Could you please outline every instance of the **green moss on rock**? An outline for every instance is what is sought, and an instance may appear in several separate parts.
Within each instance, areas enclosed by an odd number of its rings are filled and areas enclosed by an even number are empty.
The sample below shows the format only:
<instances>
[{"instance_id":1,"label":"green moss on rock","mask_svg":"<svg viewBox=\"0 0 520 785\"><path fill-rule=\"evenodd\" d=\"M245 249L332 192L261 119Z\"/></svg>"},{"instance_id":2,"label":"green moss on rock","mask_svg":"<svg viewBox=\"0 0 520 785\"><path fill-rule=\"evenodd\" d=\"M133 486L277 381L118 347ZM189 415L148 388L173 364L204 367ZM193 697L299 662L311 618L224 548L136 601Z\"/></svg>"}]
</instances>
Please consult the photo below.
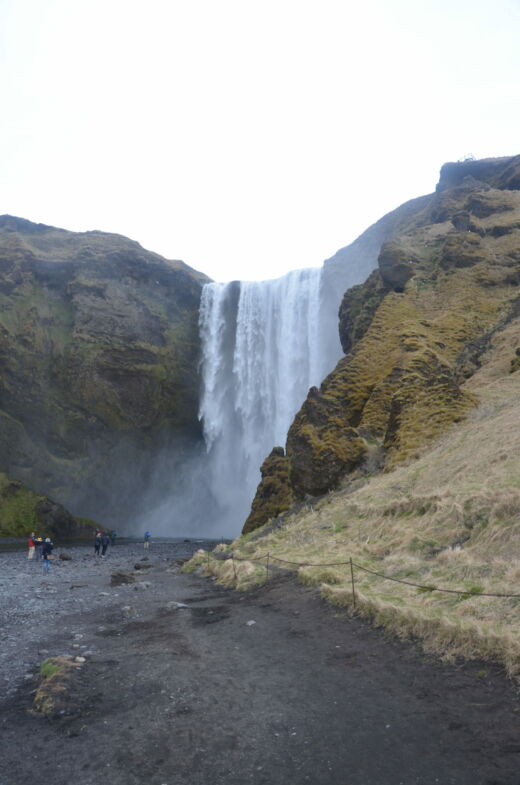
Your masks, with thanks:
<instances>
[{"instance_id":1,"label":"green moss on rock","mask_svg":"<svg viewBox=\"0 0 520 785\"><path fill-rule=\"evenodd\" d=\"M198 310L201 288L206 278L179 261L168 261L123 237L98 232L72 233L3 215L0 219L0 469L59 500L74 510L95 517L114 517L124 521L147 486L146 468L165 446L179 452L202 439L198 418L199 364ZM132 467L134 479L129 486L125 464Z\"/></svg>"},{"instance_id":2,"label":"green moss on rock","mask_svg":"<svg viewBox=\"0 0 520 785\"><path fill-rule=\"evenodd\" d=\"M262 478L252 505L251 512L244 525L242 533L246 534L262 526L269 520L288 510L294 501L293 493L289 481L289 462L282 447L275 447L263 463L261 469Z\"/></svg>"},{"instance_id":3,"label":"green moss on rock","mask_svg":"<svg viewBox=\"0 0 520 785\"><path fill-rule=\"evenodd\" d=\"M413 459L453 424L461 420L478 402L463 384L476 371L493 335L518 316L520 271L520 190L512 190L520 167L520 158L483 162L471 167L452 165L443 170L442 184L426 205L424 201L400 223L398 232L384 243L379 254L379 267L364 284L346 292L340 311L340 335L346 355L318 389L312 388L289 430L286 449L290 465L290 485L296 501L307 494L320 495L338 486L343 476L368 461L367 442L381 445L385 469ZM511 363L511 373L520 368L520 358L515 356ZM489 180L482 182L469 175L470 170Z\"/></svg>"},{"instance_id":4,"label":"green moss on rock","mask_svg":"<svg viewBox=\"0 0 520 785\"><path fill-rule=\"evenodd\" d=\"M0 472L0 536L7 537L26 537L32 530L43 535L63 539L91 537L97 524L92 521L78 519L74 517L61 505L42 495L38 495L25 487L21 482L10 479L6 474Z\"/></svg>"}]
</instances>

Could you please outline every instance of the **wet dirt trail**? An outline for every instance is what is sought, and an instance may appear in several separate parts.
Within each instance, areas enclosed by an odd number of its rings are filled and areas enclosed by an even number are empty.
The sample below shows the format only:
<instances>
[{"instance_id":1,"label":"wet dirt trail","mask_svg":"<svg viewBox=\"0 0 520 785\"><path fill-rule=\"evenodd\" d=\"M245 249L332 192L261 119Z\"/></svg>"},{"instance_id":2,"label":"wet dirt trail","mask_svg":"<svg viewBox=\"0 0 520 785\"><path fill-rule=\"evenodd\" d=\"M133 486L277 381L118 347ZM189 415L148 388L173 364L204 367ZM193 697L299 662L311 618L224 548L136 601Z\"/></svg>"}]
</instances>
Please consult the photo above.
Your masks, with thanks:
<instances>
[{"instance_id":1,"label":"wet dirt trail","mask_svg":"<svg viewBox=\"0 0 520 785\"><path fill-rule=\"evenodd\" d=\"M216 586L211 580L181 573L175 563L165 557L142 578L150 585L109 587L110 570L100 571L83 591L102 593L102 602L92 609L70 610L47 619L38 635L38 653L85 653L85 662L76 672L64 713L48 718L30 712L37 678L28 676L0 702L0 785L304 785L520 785L520 703L516 687L495 667L480 663L445 665L425 657L417 647L403 644L325 604L314 589L299 586L289 572L276 574L265 586L242 595ZM35 664L44 658L31 648ZM131 568L136 556L129 555L127 569Z\"/></svg>"}]
</instances>

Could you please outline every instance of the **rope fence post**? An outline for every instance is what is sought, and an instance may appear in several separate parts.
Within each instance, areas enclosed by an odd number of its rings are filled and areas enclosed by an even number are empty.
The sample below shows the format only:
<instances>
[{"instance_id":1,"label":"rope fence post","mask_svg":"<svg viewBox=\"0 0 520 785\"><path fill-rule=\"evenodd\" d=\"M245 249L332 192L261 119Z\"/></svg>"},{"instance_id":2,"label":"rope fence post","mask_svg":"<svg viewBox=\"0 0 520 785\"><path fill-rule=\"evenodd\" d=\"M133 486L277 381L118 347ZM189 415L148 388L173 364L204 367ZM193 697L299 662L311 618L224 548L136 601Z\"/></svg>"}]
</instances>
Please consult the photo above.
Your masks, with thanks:
<instances>
[{"instance_id":1,"label":"rope fence post","mask_svg":"<svg viewBox=\"0 0 520 785\"><path fill-rule=\"evenodd\" d=\"M268 551L267 555L266 564L266 582L268 582L269 576L269 557L270 555Z\"/></svg>"},{"instance_id":2,"label":"rope fence post","mask_svg":"<svg viewBox=\"0 0 520 785\"><path fill-rule=\"evenodd\" d=\"M208 548L207 555L207 565L209 569L210 557L210 553Z\"/></svg>"},{"instance_id":3,"label":"rope fence post","mask_svg":"<svg viewBox=\"0 0 520 785\"><path fill-rule=\"evenodd\" d=\"M354 573L352 557L350 557L351 582L352 586L353 606L355 610L356 608L356 599L355 588Z\"/></svg>"},{"instance_id":4,"label":"rope fence post","mask_svg":"<svg viewBox=\"0 0 520 785\"><path fill-rule=\"evenodd\" d=\"M237 574L235 562L234 551L232 551L232 562L234 573L235 582L237 579Z\"/></svg>"}]
</instances>

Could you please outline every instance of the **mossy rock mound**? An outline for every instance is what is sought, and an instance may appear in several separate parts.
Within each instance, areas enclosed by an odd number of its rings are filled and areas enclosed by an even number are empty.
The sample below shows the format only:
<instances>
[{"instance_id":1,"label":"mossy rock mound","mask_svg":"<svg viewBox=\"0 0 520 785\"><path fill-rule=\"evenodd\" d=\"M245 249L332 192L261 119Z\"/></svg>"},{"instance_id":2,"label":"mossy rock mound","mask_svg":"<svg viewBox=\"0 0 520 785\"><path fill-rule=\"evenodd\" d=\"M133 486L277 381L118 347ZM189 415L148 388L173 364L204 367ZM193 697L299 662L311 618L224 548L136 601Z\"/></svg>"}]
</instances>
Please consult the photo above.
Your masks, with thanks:
<instances>
[{"instance_id":1,"label":"mossy rock mound","mask_svg":"<svg viewBox=\"0 0 520 785\"><path fill-rule=\"evenodd\" d=\"M290 508L294 500L293 492L289 480L290 464L282 447L275 447L263 463L261 469L262 478L252 505L251 512L244 525L242 534L246 534L265 524L269 520L276 517Z\"/></svg>"},{"instance_id":2,"label":"mossy rock mound","mask_svg":"<svg viewBox=\"0 0 520 785\"><path fill-rule=\"evenodd\" d=\"M67 539L73 539L90 538L93 534L96 523L83 519L75 518L60 504L46 497L35 493L25 487L21 482L10 479L7 475L0 473L0 536L7 537L24 537L33 531L42 535L62 540Z\"/></svg>"},{"instance_id":3,"label":"mossy rock mound","mask_svg":"<svg viewBox=\"0 0 520 785\"><path fill-rule=\"evenodd\" d=\"M297 498L301 498L308 494L314 496L320 495L335 487L343 476L361 463L367 451L367 445L355 428L346 424L340 401L325 398L316 388L311 388L307 398L291 427L288 434L287 449L291 467L290 479Z\"/></svg>"}]
</instances>

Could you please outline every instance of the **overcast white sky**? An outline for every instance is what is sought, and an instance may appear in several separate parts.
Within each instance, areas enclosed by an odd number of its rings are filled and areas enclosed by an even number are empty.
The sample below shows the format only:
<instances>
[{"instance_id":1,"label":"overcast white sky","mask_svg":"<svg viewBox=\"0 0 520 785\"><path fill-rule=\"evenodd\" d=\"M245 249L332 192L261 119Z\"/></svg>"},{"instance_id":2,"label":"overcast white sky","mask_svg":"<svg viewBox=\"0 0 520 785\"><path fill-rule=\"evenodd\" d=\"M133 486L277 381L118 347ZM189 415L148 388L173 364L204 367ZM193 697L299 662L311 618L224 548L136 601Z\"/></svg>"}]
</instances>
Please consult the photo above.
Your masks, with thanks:
<instances>
[{"instance_id":1,"label":"overcast white sky","mask_svg":"<svg viewBox=\"0 0 520 785\"><path fill-rule=\"evenodd\" d=\"M520 0L271 0L0 0L0 67L1 113L0 211L77 231L96 229L124 234L168 258L179 258L217 280L269 278L298 267L317 266L387 212L409 198L433 191L441 164L471 153L478 157L520 154Z\"/></svg>"}]
</instances>

